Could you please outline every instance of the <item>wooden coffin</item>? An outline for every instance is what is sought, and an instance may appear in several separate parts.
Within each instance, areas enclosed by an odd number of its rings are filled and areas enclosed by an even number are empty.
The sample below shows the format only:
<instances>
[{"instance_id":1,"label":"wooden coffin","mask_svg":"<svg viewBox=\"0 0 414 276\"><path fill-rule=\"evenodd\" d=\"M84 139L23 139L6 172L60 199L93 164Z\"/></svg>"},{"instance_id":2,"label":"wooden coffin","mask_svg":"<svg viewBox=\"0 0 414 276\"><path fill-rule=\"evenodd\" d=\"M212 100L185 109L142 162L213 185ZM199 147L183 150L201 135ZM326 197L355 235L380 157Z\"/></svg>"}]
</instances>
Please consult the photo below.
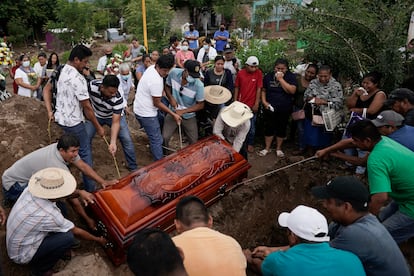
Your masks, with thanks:
<instances>
[{"instance_id":1,"label":"wooden coffin","mask_svg":"<svg viewBox=\"0 0 414 276\"><path fill-rule=\"evenodd\" d=\"M106 251L115 266L125 262L125 251L138 230L149 227L159 227L164 230L170 232L174 230L175 207L181 197L188 195L194 195L200 197L209 206L225 195L226 191L244 175L250 167L249 163L225 141L216 136L211 136L185 148L175 153L138 170L121 179L117 185L95 192L96 204L91 205L92 211L98 222L99 227L109 241Z\"/></svg>"}]
</instances>

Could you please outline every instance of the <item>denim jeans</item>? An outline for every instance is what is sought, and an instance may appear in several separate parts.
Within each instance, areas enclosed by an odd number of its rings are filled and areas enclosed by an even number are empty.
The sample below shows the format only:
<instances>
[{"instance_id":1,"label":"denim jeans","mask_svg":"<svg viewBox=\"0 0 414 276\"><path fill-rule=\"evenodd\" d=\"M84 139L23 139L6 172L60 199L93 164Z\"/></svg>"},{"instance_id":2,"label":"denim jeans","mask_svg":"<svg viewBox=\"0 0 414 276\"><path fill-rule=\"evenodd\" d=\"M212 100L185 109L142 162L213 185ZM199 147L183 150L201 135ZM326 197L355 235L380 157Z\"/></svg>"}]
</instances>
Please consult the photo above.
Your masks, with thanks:
<instances>
[{"instance_id":1,"label":"denim jeans","mask_svg":"<svg viewBox=\"0 0 414 276\"><path fill-rule=\"evenodd\" d=\"M163 142L163 138L161 132L160 124L157 116L153 117L142 117L135 114L136 118L141 126L142 127L143 127L149 139L151 152L155 161L163 158L163 150L162 146Z\"/></svg>"},{"instance_id":2,"label":"denim jeans","mask_svg":"<svg viewBox=\"0 0 414 276\"><path fill-rule=\"evenodd\" d=\"M127 166L130 171L134 171L138 168L137 165L135 151L133 142L130 134L125 116L121 116L120 121L120 128L118 136L120 140L123 150L127 164ZM89 120L85 124L86 130L90 141L90 145L92 145L92 140L96 133L96 130L93 124ZM106 125L110 127L112 126L112 118L105 119L96 117L100 125Z\"/></svg>"},{"instance_id":3,"label":"denim jeans","mask_svg":"<svg viewBox=\"0 0 414 276\"><path fill-rule=\"evenodd\" d=\"M9 202L14 204L17 200L26 187L27 187L28 183L24 183L14 182L16 183L12 185L8 191L5 190L3 186L3 189L4 199Z\"/></svg>"},{"instance_id":4,"label":"denim jeans","mask_svg":"<svg viewBox=\"0 0 414 276\"><path fill-rule=\"evenodd\" d=\"M367 153L367 151L361 150L357 148L348 148L343 150L346 155L353 156L357 155L359 158L363 158ZM366 170L366 167L362 166L357 166L355 170L355 173L358 174L364 174ZM345 131L341 139L345 139L349 138L345 135ZM351 166L352 166L350 163L346 162L346 165Z\"/></svg>"},{"instance_id":5,"label":"denim jeans","mask_svg":"<svg viewBox=\"0 0 414 276\"><path fill-rule=\"evenodd\" d=\"M93 165L92 158L92 154L90 142L88 135L86 131L85 123L83 122L75 126L69 127L59 125L63 130L66 133L72 134L76 136L79 140L80 144L79 155L83 161L92 167ZM85 190L89 192L94 192L96 189L96 185L94 181L85 175L83 173L83 182Z\"/></svg>"},{"instance_id":6,"label":"denim jeans","mask_svg":"<svg viewBox=\"0 0 414 276\"><path fill-rule=\"evenodd\" d=\"M414 218L408 216L404 214L399 211L399 205L395 201L391 201L386 207L381 210L378 217L382 223L389 232L394 239L398 244L403 242L414 236Z\"/></svg>"},{"instance_id":7,"label":"denim jeans","mask_svg":"<svg viewBox=\"0 0 414 276\"><path fill-rule=\"evenodd\" d=\"M29 264L34 275L42 275L46 272L52 269L59 259L70 249L74 242L74 237L72 231L67 232L49 233L44 239L40 245L40 246L35 254Z\"/></svg>"},{"instance_id":8,"label":"denim jeans","mask_svg":"<svg viewBox=\"0 0 414 276\"><path fill-rule=\"evenodd\" d=\"M255 134L256 123L257 113L254 113L253 117L250 120L251 126L250 124L250 129L248 133L246 139L248 147L250 145L254 146Z\"/></svg>"}]
</instances>

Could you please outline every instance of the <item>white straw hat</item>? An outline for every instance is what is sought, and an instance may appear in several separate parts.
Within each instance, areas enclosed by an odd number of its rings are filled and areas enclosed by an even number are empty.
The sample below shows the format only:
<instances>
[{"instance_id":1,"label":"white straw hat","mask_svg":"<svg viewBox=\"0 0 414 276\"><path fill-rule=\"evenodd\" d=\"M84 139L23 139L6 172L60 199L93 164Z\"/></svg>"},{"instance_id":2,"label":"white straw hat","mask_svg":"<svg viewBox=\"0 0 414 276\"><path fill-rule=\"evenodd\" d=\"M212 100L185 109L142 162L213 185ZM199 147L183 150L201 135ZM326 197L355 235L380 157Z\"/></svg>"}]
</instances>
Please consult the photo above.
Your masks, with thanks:
<instances>
[{"instance_id":1,"label":"white straw hat","mask_svg":"<svg viewBox=\"0 0 414 276\"><path fill-rule=\"evenodd\" d=\"M231 92L226 88L222 86L218 85L209 85L211 86L207 86L204 88L204 92L205 100L210 103L215 104L222 104L227 102L232 96Z\"/></svg>"},{"instance_id":2,"label":"white straw hat","mask_svg":"<svg viewBox=\"0 0 414 276\"><path fill-rule=\"evenodd\" d=\"M235 101L227 107L223 108L221 112L221 116L224 122L231 127L236 127L241 124L253 117L253 113L249 107L241 102Z\"/></svg>"},{"instance_id":3,"label":"white straw hat","mask_svg":"<svg viewBox=\"0 0 414 276\"><path fill-rule=\"evenodd\" d=\"M39 171L32 175L29 181L28 186L30 193L34 196L39 198L48 199L56 199L61 198L67 196L71 194L75 191L76 187L76 181L72 174L68 171L60 168L51 167Z\"/></svg>"},{"instance_id":4,"label":"white straw hat","mask_svg":"<svg viewBox=\"0 0 414 276\"><path fill-rule=\"evenodd\" d=\"M283 227L287 227L297 236L308 241L320 242L329 241L328 230L328 224L326 218L319 212L316 209L302 205L299 205L289 213L285 212L280 214L278 218L279 224Z\"/></svg>"}]
</instances>

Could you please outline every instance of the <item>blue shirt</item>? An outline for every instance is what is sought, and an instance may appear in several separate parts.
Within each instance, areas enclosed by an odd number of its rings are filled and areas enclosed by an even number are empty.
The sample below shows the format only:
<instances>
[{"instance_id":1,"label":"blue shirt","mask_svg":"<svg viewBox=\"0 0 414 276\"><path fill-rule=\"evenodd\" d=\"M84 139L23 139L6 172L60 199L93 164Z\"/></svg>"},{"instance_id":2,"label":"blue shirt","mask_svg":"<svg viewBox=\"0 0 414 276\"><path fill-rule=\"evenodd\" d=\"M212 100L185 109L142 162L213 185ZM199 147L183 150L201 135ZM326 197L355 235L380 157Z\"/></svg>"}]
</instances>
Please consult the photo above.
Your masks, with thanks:
<instances>
[{"instance_id":1,"label":"blue shirt","mask_svg":"<svg viewBox=\"0 0 414 276\"><path fill-rule=\"evenodd\" d=\"M294 100L294 95L286 92L282 87L279 81L275 80L275 72L271 72L266 75L263 81L263 89L265 89L266 99L277 111L287 112L292 111ZM297 86L296 76L291 72L287 71L283 78L288 83L292 85Z\"/></svg>"},{"instance_id":2,"label":"blue shirt","mask_svg":"<svg viewBox=\"0 0 414 276\"><path fill-rule=\"evenodd\" d=\"M229 32L227 30L221 31L219 30L214 33L214 38L216 41L215 49L218 51L223 51L229 37ZM216 37L218 36L224 36L228 39L224 40L217 40Z\"/></svg>"},{"instance_id":3,"label":"blue shirt","mask_svg":"<svg viewBox=\"0 0 414 276\"><path fill-rule=\"evenodd\" d=\"M194 105L198 102L204 102L204 86L200 79L196 78L194 83L188 83L181 87L181 82L182 76L184 69L179 68L175 68L170 71L166 81L167 85L171 86L172 95L176 100L178 105L177 109L184 108L188 108ZM196 116L195 111L190 113L186 113L181 116L185 119L192 118Z\"/></svg>"},{"instance_id":4,"label":"blue shirt","mask_svg":"<svg viewBox=\"0 0 414 276\"><path fill-rule=\"evenodd\" d=\"M330 242L331 246L340 249L350 251L359 257L365 269L366 274L370 276L380 276L397 275L401 276L410 275L408 269L405 259L396 243L384 226L380 223L376 217L371 214L367 214L349 225L343 226L335 223L331 223L329 229Z\"/></svg>"},{"instance_id":5,"label":"blue shirt","mask_svg":"<svg viewBox=\"0 0 414 276\"><path fill-rule=\"evenodd\" d=\"M390 138L413 151L414 151L414 126L405 125L400 128L394 132L387 136Z\"/></svg>"},{"instance_id":6,"label":"blue shirt","mask_svg":"<svg viewBox=\"0 0 414 276\"><path fill-rule=\"evenodd\" d=\"M189 48L192 49L196 49L198 48L198 44L199 32L196 30L192 30L194 31L188 31L184 32L184 37L189 37L196 38L196 40L188 40L189 42Z\"/></svg>"},{"instance_id":7,"label":"blue shirt","mask_svg":"<svg viewBox=\"0 0 414 276\"><path fill-rule=\"evenodd\" d=\"M361 263L357 256L352 253L330 247L329 243L324 242L322 243L304 243L298 244L285 251L279 251L269 254L264 260L261 267L263 276L294 276L298 275L315 276L342 276L351 276L365 275L365 273Z\"/></svg>"}]
</instances>

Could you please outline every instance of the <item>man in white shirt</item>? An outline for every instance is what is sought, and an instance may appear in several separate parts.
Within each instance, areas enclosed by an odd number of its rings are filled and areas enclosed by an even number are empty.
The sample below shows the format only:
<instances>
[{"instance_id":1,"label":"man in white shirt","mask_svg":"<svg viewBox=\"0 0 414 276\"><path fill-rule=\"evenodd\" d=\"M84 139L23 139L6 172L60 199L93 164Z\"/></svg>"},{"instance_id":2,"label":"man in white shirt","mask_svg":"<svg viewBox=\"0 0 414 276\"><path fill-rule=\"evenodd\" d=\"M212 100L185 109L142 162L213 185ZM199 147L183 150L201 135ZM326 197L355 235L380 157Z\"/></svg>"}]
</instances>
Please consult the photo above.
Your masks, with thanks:
<instances>
[{"instance_id":1,"label":"man in white shirt","mask_svg":"<svg viewBox=\"0 0 414 276\"><path fill-rule=\"evenodd\" d=\"M62 128L65 133L70 133L78 137L80 144L79 154L83 161L92 167L92 154L90 144L85 126L85 117L93 124L98 133L102 138L105 134L105 130L98 122L91 104L89 98L87 82L84 76L80 73L86 65L92 53L90 49L83 45L77 45L71 51L68 62L62 69L57 83L56 110L53 115L51 103L52 96L50 91L45 92L45 102L48 113L49 120L53 120ZM92 193L96 188L94 182L84 175L83 179L85 190Z\"/></svg>"},{"instance_id":2,"label":"man in white shirt","mask_svg":"<svg viewBox=\"0 0 414 276\"><path fill-rule=\"evenodd\" d=\"M112 49L112 48L108 46L109 47L105 47L104 52L105 55L100 57L98 61L97 70L101 75L104 75L105 69L107 65L109 59L113 56Z\"/></svg>"},{"instance_id":3,"label":"man in white shirt","mask_svg":"<svg viewBox=\"0 0 414 276\"><path fill-rule=\"evenodd\" d=\"M41 86L37 89L37 93L36 98L40 100L43 100L43 87L45 83L46 75L46 71L47 57L45 53L44 52L40 52L38 55L38 62L35 63L33 68L36 74L41 80Z\"/></svg>"},{"instance_id":4,"label":"man in white shirt","mask_svg":"<svg viewBox=\"0 0 414 276\"><path fill-rule=\"evenodd\" d=\"M164 82L163 78L167 76L170 70L174 65L174 58L171 54L161 56L157 61L155 65L148 67L138 84L137 90L135 95L134 106L133 110L137 120L144 129L149 139L151 152L155 161L163 158L163 151L162 147L163 139L161 132L160 124L158 116L158 109L171 115L178 124L181 122L181 116L169 109L161 100L164 88Z\"/></svg>"},{"instance_id":5,"label":"man in white shirt","mask_svg":"<svg viewBox=\"0 0 414 276\"><path fill-rule=\"evenodd\" d=\"M219 114L214 124L213 133L221 138L226 140L230 142L235 150L239 152L247 159L247 153L244 142L250 128L250 120L253 116L251 109L246 105L240 102L236 101L228 106L223 108Z\"/></svg>"}]
</instances>

